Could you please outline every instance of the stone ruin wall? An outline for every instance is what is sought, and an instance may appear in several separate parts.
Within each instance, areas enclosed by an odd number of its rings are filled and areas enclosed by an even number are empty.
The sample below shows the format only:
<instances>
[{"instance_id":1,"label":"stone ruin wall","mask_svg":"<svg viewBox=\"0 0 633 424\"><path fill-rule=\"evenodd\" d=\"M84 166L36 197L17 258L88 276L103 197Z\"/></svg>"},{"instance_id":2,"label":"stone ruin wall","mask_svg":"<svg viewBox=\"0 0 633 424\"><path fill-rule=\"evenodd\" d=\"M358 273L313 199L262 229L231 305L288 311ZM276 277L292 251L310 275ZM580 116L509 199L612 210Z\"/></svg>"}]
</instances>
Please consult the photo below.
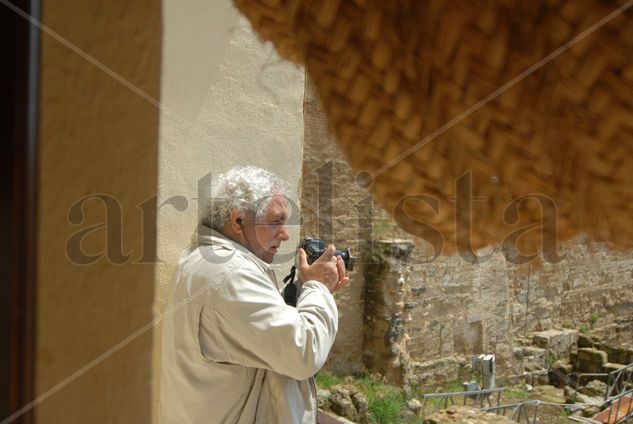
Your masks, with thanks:
<instances>
[{"instance_id":1,"label":"stone ruin wall","mask_svg":"<svg viewBox=\"0 0 633 424\"><path fill-rule=\"evenodd\" d=\"M357 184L339 149L329 134L326 121L312 87L307 85L304 108L305 130L302 183L302 235L318 236L341 247L350 247L357 257L356 269L351 274L351 286L336 295L340 313L339 333L326 368L338 373L379 372L397 383L414 376L422 386L438 384L458 378L460 369L470 364L470 355L477 353L496 353L499 374L509 377L520 375L520 362L512 351L529 332L557 328L578 328L590 325L592 315L598 319L595 325L615 341L633 342L633 252L610 252L603 246L580 239L560 247L565 259L556 264L515 265L508 262L500 251L493 251L489 259L481 264L472 264L458 255L442 256L430 262L424 261L430 252L424 241L401 231L386 213L373 204L367 190Z\"/></svg>"}]
</instances>

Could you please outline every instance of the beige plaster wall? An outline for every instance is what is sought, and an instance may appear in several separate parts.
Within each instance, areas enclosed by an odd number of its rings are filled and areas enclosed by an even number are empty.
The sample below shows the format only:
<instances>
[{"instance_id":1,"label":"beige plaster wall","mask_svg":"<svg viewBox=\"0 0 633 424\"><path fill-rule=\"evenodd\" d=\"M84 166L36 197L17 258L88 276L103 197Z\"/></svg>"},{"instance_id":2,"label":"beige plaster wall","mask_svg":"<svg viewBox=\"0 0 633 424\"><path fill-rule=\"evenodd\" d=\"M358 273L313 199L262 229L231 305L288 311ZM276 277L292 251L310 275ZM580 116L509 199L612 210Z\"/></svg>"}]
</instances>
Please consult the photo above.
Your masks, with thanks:
<instances>
[{"instance_id":1,"label":"beige plaster wall","mask_svg":"<svg viewBox=\"0 0 633 424\"><path fill-rule=\"evenodd\" d=\"M198 181L210 173L215 176L235 165L255 165L275 172L291 184L294 191L298 192L302 158L304 70L280 59L271 45L260 42L248 23L233 7L229 0L204 1L200 0L164 0L163 5L163 70L161 82L162 103L160 134L159 185L159 204L164 204L158 212L158 253L161 261L157 266L156 292L153 315L160 317L166 302L180 252L188 243L197 222L197 199ZM154 356L154 394L158 393L160 378L160 325L156 329ZM292 239L285 244L285 252L295 251L299 230L297 225L290 228ZM279 280L287 273L291 264L286 262L278 267ZM157 414L158 398L154 396L154 413Z\"/></svg>"},{"instance_id":2,"label":"beige plaster wall","mask_svg":"<svg viewBox=\"0 0 633 424\"><path fill-rule=\"evenodd\" d=\"M77 52L47 34L42 35L39 177L39 204L37 270L36 394L39 398L35 413L36 423L145 423L151 419L151 331L136 332L152 320L151 310L154 288L154 263L136 263L144 254L143 238L151 244L155 234L144 234L142 213L138 206L155 195L157 182L158 138L158 109L107 73L113 71L153 98L159 97L161 15L159 2L149 0L94 2L79 2L68 0L44 0L42 22L82 52ZM105 255L88 264L78 264L77 252L66 252L66 242L77 232L105 222L122 238L122 253L130 256L116 265L117 257ZM110 212L121 210L122 226L111 214L109 222L104 204L95 198L84 203L83 216L74 224L69 222L68 213L79 199L99 193L115 199ZM81 248L84 253L98 256L107 251L106 227L99 227L85 235ZM82 55L90 55L110 71L104 72ZM119 249L111 238L110 249ZM116 346L130 336L129 343Z\"/></svg>"}]
</instances>

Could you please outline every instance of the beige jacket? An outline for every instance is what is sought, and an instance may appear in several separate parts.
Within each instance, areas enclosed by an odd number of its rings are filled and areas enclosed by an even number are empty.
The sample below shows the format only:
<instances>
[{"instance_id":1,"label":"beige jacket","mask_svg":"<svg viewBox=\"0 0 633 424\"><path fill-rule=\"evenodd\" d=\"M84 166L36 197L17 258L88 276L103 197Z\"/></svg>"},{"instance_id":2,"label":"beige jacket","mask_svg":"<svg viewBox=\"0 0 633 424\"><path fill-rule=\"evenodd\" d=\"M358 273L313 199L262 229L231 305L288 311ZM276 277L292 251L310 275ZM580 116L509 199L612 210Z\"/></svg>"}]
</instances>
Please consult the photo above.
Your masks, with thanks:
<instances>
[{"instance_id":1,"label":"beige jacket","mask_svg":"<svg viewBox=\"0 0 633 424\"><path fill-rule=\"evenodd\" d=\"M162 342L160 412L161 424L210 423L316 423L316 391L312 377L323 365L335 338L338 322L337 308L332 296L324 285L315 281L304 282L296 309L286 305L277 288L274 274L268 265L243 247L205 226L200 226L194 243L184 250L179 262L176 280L165 313Z\"/></svg>"}]
</instances>

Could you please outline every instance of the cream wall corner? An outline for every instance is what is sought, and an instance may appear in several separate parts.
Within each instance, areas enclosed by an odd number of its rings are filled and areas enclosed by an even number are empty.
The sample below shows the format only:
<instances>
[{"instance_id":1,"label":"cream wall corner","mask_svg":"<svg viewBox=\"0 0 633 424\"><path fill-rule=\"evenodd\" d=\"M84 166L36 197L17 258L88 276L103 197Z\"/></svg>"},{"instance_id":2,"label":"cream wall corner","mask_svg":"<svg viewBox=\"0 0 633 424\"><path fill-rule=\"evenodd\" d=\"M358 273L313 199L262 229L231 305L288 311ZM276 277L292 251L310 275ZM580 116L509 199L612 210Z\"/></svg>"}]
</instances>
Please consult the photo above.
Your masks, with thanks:
<instances>
[{"instance_id":1,"label":"cream wall corner","mask_svg":"<svg viewBox=\"0 0 633 424\"><path fill-rule=\"evenodd\" d=\"M271 44L263 44L229 0L201 1L164 0L163 5L163 37L161 86L162 102L159 144L159 183L158 204L162 205L158 212L158 256L161 261L157 264L154 309L154 317L160 317L166 302L180 252L188 243L197 221L197 182L209 174L216 175L236 165L254 165L270 170L289 182L295 193L299 193L303 136L304 69L279 58ZM154 421L157 422L160 375L160 326L157 326L154 339ZM291 239L285 246L288 252L293 251L299 236L299 225L291 226ZM287 273L290 263L278 265L278 274Z\"/></svg>"}]
</instances>

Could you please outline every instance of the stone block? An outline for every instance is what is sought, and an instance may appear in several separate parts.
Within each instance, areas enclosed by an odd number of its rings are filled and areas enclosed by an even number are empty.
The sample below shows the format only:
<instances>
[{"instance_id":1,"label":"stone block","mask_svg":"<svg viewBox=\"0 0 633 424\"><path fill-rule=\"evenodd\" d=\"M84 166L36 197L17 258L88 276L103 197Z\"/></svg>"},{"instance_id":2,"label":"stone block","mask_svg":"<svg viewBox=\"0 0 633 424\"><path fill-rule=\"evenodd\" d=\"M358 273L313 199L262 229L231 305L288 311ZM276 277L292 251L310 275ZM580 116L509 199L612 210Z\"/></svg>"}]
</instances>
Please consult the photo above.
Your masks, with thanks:
<instances>
[{"instance_id":1,"label":"stone block","mask_svg":"<svg viewBox=\"0 0 633 424\"><path fill-rule=\"evenodd\" d=\"M536 347L532 346L528 346L523 348L523 353L524 357L528 357L533 358L537 360L543 360L546 352L546 349Z\"/></svg>"},{"instance_id":2,"label":"stone block","mask_svg":"<svg viewBox=\"0 0 633 424\"><path fill-rule=\"evenodd\" d=\"M588 335L580 333L578 337L578 341L577 344L579 348L592 347L594 347L594 343L592 339Z\"/></svg>"},{"instance_id":3,"label":"stone block","mask_svg":"<svg viewBox=\"0 0 633 424\"><path fill-rule=\"evenodd\" d=\"M524 366L524 370L528 372L540 371L542 368L541 364L538 363L534 361L527 361Z\"/></svg>"},{"instance_id":4,"label":"stone block","mask_svg":"<svg viewBox=\"0 0 633 424\"><path fill-rule=\"evenodd\" d=\"M603 372L608 373L610 373L614 371L620 370L620 369L625 367L625 365L616 363L606 363L603 368Z\"/></svg>"},{"instance_id":5,"label":"stone block","mask_svg":"<svg viewBox=\"0 0 633 424\"><path fill-rule=\"evenodd\" d=\"M628 364L633 363L633 348L622 347L610 345L610 344L603 343L598 347L607 353L608 361L613 363L624 364Z\"/></svg>"},{"instance_id":6,"label":"stone block","mask_svg":"<svg viewBox=\"0 0 633 424\"><path fill-rule=\"evenodd\" d=\"M332 395L330 399L330 409L338 415L352 420L356 418L357 412L355 407L351 399L338 391Z\"/></svg>"},{"instance_id":7,"label":"stone block","mask_svg":"<svg viewBox=\"0 0 633 424\"><path fill-rule=\"evenodd\" d=\"M602 398L589 396L582 393L580 391L576 392L574 388L569 386L565 386L564 391L565 403L578 403L592 405L601 406L603 402Z\"/></svg>"},{"instance_id":8,"label":"stone block","mask_svg":"<svg viewBox=\"0 0 633 424\"><path fill-rule=\"evenodd\" d=\"M367 397L360 393L354 393L351 398L357 413L355 419L357 421L361 423L369 423L368 401Z\"/></svg>"},{"instance_id":9,"label":"stone block","mask_svg":"<svg viewBox=\"0 0 633 424\"><path fill-rule=\"evenodd\" d=\"M596 334L592 334L590 337L593 343L595 344L599 344L603 342L603 339L601 335Z\"/></svg>"},{"instance_id":10,"label":"stone block","mask_svg":"<svg viewBox=\"0 0 633 424\"><path fill-rule=\"evenodd\" d=\"M569 380L569 376L573 371L573 367L569 361L570 360L559 360L554 363L550 369L548 375L549 383L554 386L559 387L564 387Z\"/></svg>"},{"instance_id":11,"label":"stone block","mask_svg":"<svg viewBox=\"0 0 633 424\"><path fill-rule=\"evenodd\" d=\"M458 378L460 374L460 370L463 366L463 358L452 356L448 357L442 358L421 363L413 362L412 365L412 371L419 383L421 389L433 388L439 385L443 385L452 380Z\"/></svg>"},{"instance_id":12,"label":"stone block","mask_svg":"<svg viewBox=\"0 0 633 424\"><path fill-rule=\"evenodd\" d=\"M548 385L550 384L548 374L545 372L541 372L534 375L533 381L535 386L541 386Z\"/></svg>"},{"instance_id":13,"label":"stone block","mask_svg":"<svg viewBox=\"0 0 633 424\"><path fill-rule=\"evenodd\" d=\"M593 348L580 348L578 350L575 365L575 369L581 372L594 373L603 372L608 360L606 352Z\"/></svg>"},{"instance_id":14,"label":"stone block","mask_svg":"<svg viewBox=\"0 0 633 424\"><path fill-rule=\"evenodd\" d=\"M481 411L475 408L464 406L450 406L449 408L436 412L425 418L422 424L446 424L467 423L490 424L516 424L515 422L506 417L489 412Z\"/></svg>"},{"instance_id":15,"label":"stone block","mask_svg":"<svg viewBox=\"0 0 633 424\"><path fill-rule=\"evenodd\" d=\"M554 387L550 385L542 385L540 386L535 386L533 389L533 398L540 400L547 402L560 403L565 403L565 394L564 390Z\"/></svg>"},{"instance_id":16,"label":"stone block","mask_svg":"<svg viewBox=\"0 0 633 424\"><path fill-rule=\"evenodd\" d=\"M318 406L321 408L328 406L329 406L330 396L331 398L331 393L329 390L323 389L318 389L317 392Z\"/></svg>"},{"instance_id":17,"label":"stone block","mask_svg":"<svg viewBox=\"0 0 633 424\"><path fill-rule=\"evenodd\" d=\"M513 351L513 355L515 359L521 360L523 357L523 349L521 348L514 348Z\"/></svg>"},{"instance_id":18,"label":"stone block","mask_svg":"<svg viewBox=\"0 0 633 424\"><path fill-rule=\"evenodd\" d=\"M571 363L567 360L558 360L552 365L552 369L556 370L564 374L569 374L573 371L573 367Z\"/></svg>"},{"instance_id":19,"label":"stone block","mask_svg":"<svg viewBox=\"0 0 633 424\"><path fill-rule=\"evenodd\" d=\"M582 409L582 416L587 418L591 418L597 414L601 411L601 408L597 406L589 406L587 407Z\"/></svg>"},{"instance_id":20,"label":"stone block","mask_svg":"<svg viewBox=\"0 0 633 424\"><path fill-rule=\"evenodd\" d=\"M589 396L598 397L604 396L607 388L607 384L601 381L597 380L591 380L586 386L581 389L581 392Z\"/></svg>"},{"instance_id":21,"label":"stone block","mask_svg":"<svg viewBox=\"0 0 633 424\"><path fill-rule=\"evenodd\" d=\"M416 415L420 413L422 406L421 402L417 399L412 399L407 402L407 408L411 411Z\"/></svg>"},{"instance_id":22,"label":"stone block","mask_svg":"<svg viewBox=\"0 0 633 424\"><path fill-rule=\"evenodd\" d=\"M567 357L572 346L575 346L578 340L578 331L567 329L557 330L553 329L534 333L532 343L540 348L547 349L558 356Z\"/></svg>"}]
</instances>

